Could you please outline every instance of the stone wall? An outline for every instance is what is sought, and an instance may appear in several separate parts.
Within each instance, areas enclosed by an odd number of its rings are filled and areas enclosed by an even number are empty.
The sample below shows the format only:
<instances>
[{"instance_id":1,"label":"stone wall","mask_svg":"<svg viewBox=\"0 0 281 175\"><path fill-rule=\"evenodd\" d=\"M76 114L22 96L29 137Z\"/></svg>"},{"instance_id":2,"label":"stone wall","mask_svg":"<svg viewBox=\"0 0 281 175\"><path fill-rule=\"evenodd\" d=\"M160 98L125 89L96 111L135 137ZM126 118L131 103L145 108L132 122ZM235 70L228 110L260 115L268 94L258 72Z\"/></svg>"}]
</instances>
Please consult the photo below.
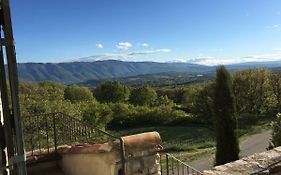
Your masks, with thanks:
<instances>
[{"instance_id":1,"label":"stone wall","mask_svg":"<svg viewBox=\"0 0 281 175\"><path fill-rule=\"evenodd\" d=\"M124 166L126 175L161 175L160 170L160 157L159 152L162 148L162 142L160 136L157 132L149 132L130 136L122 137L124 145L124 154L122 154L120 142L117 138L117 140L101 144L90 144L70 147L66 146L59 148L58 151L61 158L56 161L59 168L64 174L71 175L118 175L122 175L122 169ZM38 164L28 164L28 169L32 175L36 175L42 173L42 167L46 167L44 162L42 163L38 163L40 161L34 161ZM29 160L30 161L39 160L39 156ZM39 155L44 158L43 154ZM122 161L124 157L126 161ZM45 155L50 155L49 153Z\"/></svg>"},{"instance_id":2,"label":"stone wall","mask_svg":"<svg viewBox=\"0 0 281 175\"><path fill-rule=\"evenodd\" d=\"M243 158L239 160L219 166L214 167L212 170L204 171L204 175L242 175L253 174L257 173L262 170L266 169L268 169L259 173L260 174L281 174L281 164L279 163L275 164L276 162L280 162L281 160L281 147L278 147L271 150L265 152L259 153L257 153L251 156Z\"/></svg>"}]
</instances>

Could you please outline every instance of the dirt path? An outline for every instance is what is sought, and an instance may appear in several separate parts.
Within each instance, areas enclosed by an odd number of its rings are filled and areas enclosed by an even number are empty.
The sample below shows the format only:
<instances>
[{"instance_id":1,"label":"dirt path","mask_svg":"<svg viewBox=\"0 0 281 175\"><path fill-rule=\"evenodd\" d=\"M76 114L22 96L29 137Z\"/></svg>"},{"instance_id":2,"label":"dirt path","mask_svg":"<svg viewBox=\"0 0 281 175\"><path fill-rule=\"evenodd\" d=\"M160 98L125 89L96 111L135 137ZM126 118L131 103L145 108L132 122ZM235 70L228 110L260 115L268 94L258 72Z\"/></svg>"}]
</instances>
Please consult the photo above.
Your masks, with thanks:
<instances>
[{"instance_id":1,"label":"dirt path","mask_svg":"<svg viewBox=\"0 0 281 175\"><path fill-rule=\"evenodd\" d=\"M243 157L251 155L255 153L266 151L266 149L268 146L271 136L271 130L269 130L261 133L252 135L241 141L240 142L240 157ZM203 157L188 163L188 164L192 166L200 171L211 169L213 165L214 159L214 155L210 155Z\"/></svg>"}]
</instances>

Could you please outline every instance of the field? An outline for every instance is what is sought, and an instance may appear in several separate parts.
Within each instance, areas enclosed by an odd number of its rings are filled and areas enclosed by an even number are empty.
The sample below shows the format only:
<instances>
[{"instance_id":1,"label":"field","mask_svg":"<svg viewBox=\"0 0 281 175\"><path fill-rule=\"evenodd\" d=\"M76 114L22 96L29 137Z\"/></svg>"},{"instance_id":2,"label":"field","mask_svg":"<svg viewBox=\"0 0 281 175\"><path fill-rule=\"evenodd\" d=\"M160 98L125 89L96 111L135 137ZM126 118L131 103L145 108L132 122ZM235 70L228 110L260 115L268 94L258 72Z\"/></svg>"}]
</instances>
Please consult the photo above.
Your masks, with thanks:
<instances>
[{"instance_id":1,"label":"field","mask_svg":"<svg viewBox=\"0 0 281 175\"><path fill-rule=\"evenodd\" d=\"M204 155L214 153L215 149L215 134L213 130L207 126L158 126L160 127L154 126L156 127L147 127L127 129L126 130L110 131L116 135L122 136L140 133L145 132L156 131L160 133L165 151L171 153L185 162L189 162L198 158ZM257 133L270 128L269 121L262 121L255 125L251 126L246 129L242 129L238 131L239 136L241 141L250 135Z\"/></svg>"}]
</instances>

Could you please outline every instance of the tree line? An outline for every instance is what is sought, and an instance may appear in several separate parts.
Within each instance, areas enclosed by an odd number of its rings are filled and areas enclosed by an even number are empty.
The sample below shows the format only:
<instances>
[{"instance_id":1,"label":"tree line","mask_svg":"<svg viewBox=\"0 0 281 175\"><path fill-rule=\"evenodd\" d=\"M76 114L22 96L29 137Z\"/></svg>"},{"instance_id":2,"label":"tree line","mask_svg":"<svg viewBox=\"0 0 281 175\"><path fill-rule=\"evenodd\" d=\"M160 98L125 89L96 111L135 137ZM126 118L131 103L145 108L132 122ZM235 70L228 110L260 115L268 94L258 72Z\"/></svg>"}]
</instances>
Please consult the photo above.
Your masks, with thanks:
<instances>
[{"instance_id":1,"label":"tree line","mask_svg":"<svg viewBox=\"0 0 281 175\"><path fill-rule=\"evenodd\" d=\"M20 102L22 115L24 116L55 112L64 112L71 115L78 116L94 125L106 128L119 128L149 125L178 124L184 125L191 124L209 124L213 122L212 117L212 109L213 107L215 80L210 80L202 83L198 83L178 88L155 88L145 85L137 87L132 87L124 85L117 81L106 81L95 88L82 87L74 85L67 86L59 83L45 81L36 83L21 81L19 85L20 93ZM232 74L233 92L236 100L235 105L237 110L238 126L243 127L263 119L272 119L281 108L281 77L279 72L274 73L265 68L258 68L254 69L238 70Z\"/></svg>"}]
</instances>

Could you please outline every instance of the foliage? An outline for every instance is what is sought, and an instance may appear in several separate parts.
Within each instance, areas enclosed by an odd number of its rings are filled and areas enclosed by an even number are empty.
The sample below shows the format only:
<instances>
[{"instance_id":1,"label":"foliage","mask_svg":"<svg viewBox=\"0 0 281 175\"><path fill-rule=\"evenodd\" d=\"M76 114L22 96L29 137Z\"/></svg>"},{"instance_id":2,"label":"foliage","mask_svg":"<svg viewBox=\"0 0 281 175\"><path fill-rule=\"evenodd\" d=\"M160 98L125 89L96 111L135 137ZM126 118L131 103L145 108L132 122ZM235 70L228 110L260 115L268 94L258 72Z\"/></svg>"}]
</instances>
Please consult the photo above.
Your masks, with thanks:
<instances>
[{"instance_id":1,"label":"foliage","mask_svg":"<svg viewBox=\"0 0 281 175\"><path fill-rule=\"evenodd\" d=\"M217 73L214 96L214 107L213 111L214 115L214 120L216 131L216 165L220 165L239 159L239 145L238 140L236 134L237 125L236 120L236 113L234 97L232 90L232 85L231 78L229 74L226 69L222 66L217 68Z\"/></svg>"},{"instance_id":2,"label":"foliage","mask_svg":"<svg viewBox=\"0 0 281 175\"><path fill-rule=\"evenodd\" d=\"M90 103L82 114L83 120L84 120L93 125L99 128L105 128L107 125L112 119L112 114L113 114L111 109L110 108L107 104L102 104L94 102L93 102L91 103Z\"/></svg>"},{"instance_id":3,"label":"foliage","mask_svg":"<svg viewBox=\"0 0 281 175\"><path fill-rule=\"evenodd\" d=\"M94 93L98 101L103 102L110 102L114 103L119 102L124 102L128 100L130 93L130 91L128 87L121 84L120 82L116 81L106 81L95 89Z\"/></svg>"},{"instance_id":4,"label":"foliage","mask_svg":"<svg viewBox=\"0 0 281 175\"><path fill-rule=\"evenodd\" d=\"M281 113L278 113L277 116L276 121L272 123L272 142L275 147L280 146L281 146Z\"/></svg>"},{"instance_id":5,"label":"foliage","mask_svg":"<svg viewBox=\"0 0 281 175\"><path fill-rule=\"evenodd\" d=\"M65 89L64 93L64 97L66 100L70 100L72 102L86 101L90 101L94 99L93 95L90 89L86 87L80 87L73 85L75 86L70 86Z\"/></svg>"},{"instance_id":6,"label":"foliage","mask_svg":"<svg viewBox=\"0 0 281 175\"><path fill-rule=\"evenodd\" d=\"M19 84L19 96L20 102L21 112L23 116L27 116L46 113L60 112L64 112L70 115L81 116L82 111L87 107L87 101L84 101L72 103L68 100L64 100L64 95L65 87L64 85L52 82L42 82L38 83L24 82L21 81Z\"/></svg>"},{"instance_id":7,"label":"foliage","mask_svg":"<svg viewBox=\"0 0 281 175\"><path fill-rule=\"evenodd\" d=\"M281 72L275 72L277 73L272 73L270 77L270 86L271 86L276 99L276 111L281 111Z\"/></svg>"},{"instance_id":8,"label":"foliage","mask_svg":"<svg viewBox=\"0 0 281 175\"><path fill-rule=\"evenodd\" d=\"M169 99L165 94L164 96L160 96L154 101L153 106L162 106L160 105L169 106L175 106L175 102L174 104L173 100Z\"/></svg>"},{"instance_id":9,"label":"foliage","mask_svg":"<svg viewBox=\"0 0 281 175\"><path fill-rule=\"evenodd\" d=\"M144 85L133 87L128 87L117 81L106 81L95 89L91 89L78 86L66 86L62 84L46 81L35 83L22 81L19 83L21 112L23 116L57 112L64 112L70 115L80 116L91 110L89 106L93 105L96 111L100 112L98 108L102 108L101 111L110 108L112 115L108 125L113 128L155 125L179 125L183 126L188 125L211 125L212 121L213 96L215 87L213 81L207 81L202 83L186 84L182 84L178 82L172 86L162 86L159 81L155 84L151 86ZM233 90L237 100L236 106L239 112L238 119L240 128L245 128L249 125L257 122L266 118L271 119L270 115L280 110L281 96L280 83L281 79L280 72L270 72L266 69L251 69L249 70L241 70L234 73L233 78ZM188 73L184 74L176 73L167 74L151 75L142 76L143 78L152 77L151 82L152 84L157 77L166 82L178 77L176 81L183 81L192 74ZM91 122L97 125L98 120ZM102 122L101 126L104 127L106 122ZM131 80L135 79L131 76ZM130 96L130 88L132 91ZM99 102L94 99L96 97Z\"/></svg>"},{"instance_id":10,"label":"foliage","mask_svg":"<svg viewBox=\"0 0 281 175\"><path fill-rule=\"evenodd\" d=\"M183 99L183 105L186 111L196 116L196 120L201 122L202 123L211 123L212 121L212 117L211 115L212 111L213 91L214 87L213 83L209 82L205 83L203 83L192 85L186 88L185 91Z\"/></svg>"},{"instance_id":11,"label":"foliage","mask_svg":"<svg viewBox=\"0 0 281 175\"><path fill-rule=\"evenodd\" d=\"M276 105L276 97L273 92L271 83L270 82L270 70L263 68L258 68L254 69L249 69L236 71L233 76L233 86L234 92L236 99L236 104L238 113L248 113L257 114L257 115L266 113L272 110L272 107Z\"/></svg>"},{"instance_id":12,"label":"foliage","mask_svg":"<svg viewBox=\"0 0 281 175\"><path fill-rule=\"evenodd\" d=\"M116 104L110 104L110 108L112 109L113 113L113 120L109 123L110 128L120 128L142 126L161 125L168 124L172 122L181 118L187 117L186 113L183 111L174 109L173 106L169 106L163 105L157 107L139 106L134 106L130 104L118 103L114 103Z\"/></svg>"},{"instance_id":13,"label":"foliage","mask_svg":"<svg viewBox=\"0 0 281 175\"><path fill-rule=\"evenodd\" d=\"M136 88L131 91L131 94L129 99L130 103L134 104L135 105L152 105L155 101L157 97L157 95L156 91L152 88L148 86L144 86L142 87Z\"/></svg>"},{"instance_id":14,"label":"foliage","mask_svg":"<svg viewBox=\"0 0 281 175\"><path fill-rule=\"evenodd\" d=\"M157 94L160 96L166 96L170 99L174 101L176 103L181 104L183 102L184 98L185 89L183 88L160 88L162 89L157 89Z\"/></svg>"}]
</instances>

